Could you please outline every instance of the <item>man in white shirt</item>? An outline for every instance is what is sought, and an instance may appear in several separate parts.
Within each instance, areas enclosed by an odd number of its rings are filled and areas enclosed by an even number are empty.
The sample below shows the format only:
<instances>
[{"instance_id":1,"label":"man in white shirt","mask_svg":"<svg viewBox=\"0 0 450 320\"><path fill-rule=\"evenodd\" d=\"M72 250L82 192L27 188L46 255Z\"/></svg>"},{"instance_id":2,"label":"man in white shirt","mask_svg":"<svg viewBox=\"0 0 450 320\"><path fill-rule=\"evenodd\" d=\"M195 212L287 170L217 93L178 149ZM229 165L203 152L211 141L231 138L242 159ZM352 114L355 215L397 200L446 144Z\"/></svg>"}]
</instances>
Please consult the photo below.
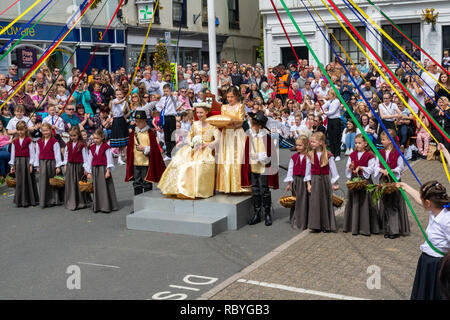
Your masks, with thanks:
<instances>
[{"instance_id":1,"label":"man in white shirt","mask_svg":"<svg viewBox=\"0 0 450 320\"><path fill-rule=\"evenodd\" d=\"M156 105L156 109L160 112L160 124L162 125L164 132L164 137L166 148L166 155L164 161L171 160L171 155L172 151L175 146L175 139L172 139L172 134L176 129L176 118L177 112L181 105L181 103L173 96L170 84L165 84L163 88L164 92L164 95L161 99Z\"/></svg>"},{"instance_id":2,"label":"man in white shirt","mask_svg":"<svg viewBox=\"0 0 450 320\"><path fill-rule=\"evenodd\" d=\"M423 86L424 91L431 97L433 97L435 93L434 90L436 86L440 76L440 72L438 70L437 64L431 61L428 66L427 71L428 69L428 73L424 72L423 72L421 76L422 80L428 85Z\"/></svg>"},{"instance_id":3,"label":"man in white shirt","mask_svg":"<svg viewBox=\"0 0 450 320\"><path fill-rule=\"evenodd\" d=\"M316 86L315 90L314 91L317 96L317 99L320 100L324 100L328 99L326 98L328 94L329 90L329 87L328 87L326 82L325 81L321 81L323 82L320 82L320 86Z\"/></svg>"}]
</instances>

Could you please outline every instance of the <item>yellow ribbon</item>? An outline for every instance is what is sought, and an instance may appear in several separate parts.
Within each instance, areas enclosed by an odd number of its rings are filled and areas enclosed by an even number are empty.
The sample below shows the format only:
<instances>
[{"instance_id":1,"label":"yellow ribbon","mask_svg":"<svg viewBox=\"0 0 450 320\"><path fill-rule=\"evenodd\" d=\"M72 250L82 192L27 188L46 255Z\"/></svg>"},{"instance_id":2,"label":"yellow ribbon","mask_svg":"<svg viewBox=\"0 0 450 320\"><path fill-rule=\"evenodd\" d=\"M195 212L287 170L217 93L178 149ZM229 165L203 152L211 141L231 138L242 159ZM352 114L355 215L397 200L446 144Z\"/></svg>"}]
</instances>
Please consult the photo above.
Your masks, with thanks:
<instances>
[{"instance_id":1,"label":"yellow ribbon","mask_svg":"<svg viewBox=\"0 0 450 320\"><path fill-rule=\"evenodd\" d=\"M349 31L338 18L324 0L321 0L322 2L338 22L343 29L355 43L361 51L367 58L372 64L383 78L389 85L394 91L402 102L404 103L419 122L422 126L430 135L437 144L440 144L434 136L414 111L403 97L376 64L356 40ZM446 167L445 162L443 162L444 169L446 173L447 177L450 183L450 175ZM443 154L440 150L441 157L443 160ZM314 7L311 3L309 4Z\"/></svg>"},{"instance_id":2,"label":"yellow ribbon","mask_svg":"<svg viewBox=\"0 0 450 320\"><path fill-rule=\"evenodd\" d=\"M420 65L420 62L418 62L412 57L394 40L374 21L352 0L348 0L363 16L375 26L377 30L378 30L387 38L403 53L410 59L413 61L425 72L433 79L448 93L450 93L450 91L436 79L424 68Z\"/></svg>"},{"instance_id":3,"label":"yellow ribbon","mask_svg":"<svg viewBox=\"0 0 450 320\"><path fill-rule=\"evenodd\" d=\"M40 0L38 0L35 2L27 9L15 19L9 24L0 31L0 35L2 35L4 33L13 25L26 14L35 6L40 2L42 1Z\"/></svg>"}]
</instances>

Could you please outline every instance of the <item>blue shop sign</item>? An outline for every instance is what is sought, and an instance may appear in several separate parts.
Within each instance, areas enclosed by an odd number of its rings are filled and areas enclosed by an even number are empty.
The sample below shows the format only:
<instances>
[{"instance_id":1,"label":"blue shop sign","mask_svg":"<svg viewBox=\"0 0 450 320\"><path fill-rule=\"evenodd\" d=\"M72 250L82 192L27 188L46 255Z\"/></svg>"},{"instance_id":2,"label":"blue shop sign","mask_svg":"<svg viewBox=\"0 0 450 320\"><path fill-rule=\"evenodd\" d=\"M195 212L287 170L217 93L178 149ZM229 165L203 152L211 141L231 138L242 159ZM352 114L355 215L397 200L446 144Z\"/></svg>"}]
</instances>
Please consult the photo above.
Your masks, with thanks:
<instances>
[{"instance_id":1,"label":"blue shop sign","mask_svg":"<svg viewBox=\"0 0 450 320\"><path fill-rule=\"evenodd\" d=\"M63 28L65 29L61 35L62 37L68 29L65 25L53 25L38 24L33 29L29 28L28 34L22 39L26 40L53 41L60 33ZM4 39L8 40L15 35L20 32L16 39L20 39L21 36L26 33L29 27L25 28L21 31L20 30L25 24L17 23L12 26L4 33L0 35L0 39ZM80 34L79 29L75 28L64 38L63 42L80 42ZM7 26L11 22L0 22L0 31ZM33 25L30 23L30 27Z\"/></svg>"}]
</instances>

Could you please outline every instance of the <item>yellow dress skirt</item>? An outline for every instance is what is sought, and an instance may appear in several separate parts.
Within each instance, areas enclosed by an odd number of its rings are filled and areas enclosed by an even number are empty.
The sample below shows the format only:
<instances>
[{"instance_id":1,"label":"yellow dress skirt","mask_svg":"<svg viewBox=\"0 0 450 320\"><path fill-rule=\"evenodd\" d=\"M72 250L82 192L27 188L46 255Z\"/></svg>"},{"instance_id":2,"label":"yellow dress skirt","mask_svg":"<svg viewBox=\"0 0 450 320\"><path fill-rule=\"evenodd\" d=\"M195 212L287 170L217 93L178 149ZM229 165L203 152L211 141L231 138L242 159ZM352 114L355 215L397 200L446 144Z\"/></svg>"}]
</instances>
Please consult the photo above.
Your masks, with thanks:
<instances>
[{"instance_id":1,"label":"yellow dress skirt","mask_svg":"<svg viewBox=\"0 0 450 320\"><path fill-rule=\"evenodd\" d=\"M195 121L191 129L189 143L177 152L164 172L158 185L162 193L167 196L176 196L183 199L208 198L214 196L215 159L213 153L213 146L203 148L192 148L190 142L195 140L194 137L198 137L205 143L210 143L219 139L219 133L218 129L208 124L206 127L202 127L200 121Z\"/></svg>"},{"instance_id":2,"label":"yellow dress skirt","mask_svg":"<svg viewBox=\"0 0 450 320\"><path fill-rule=\"evenodd\" d=\"M241 164L243 164L244 159L245 145L247 137L243 129L241 127L236 129L232 128L227 128L223 129L221 134L217 162L216 190L225 193L247 193L251 192L251 188L243 188L241 185ZM223 105L221 111L222 115L228 115L232 120L239 121L243 121L245 113L244 105L239 104L235 106L227 105Z\"/></svg>"}]
</instances>

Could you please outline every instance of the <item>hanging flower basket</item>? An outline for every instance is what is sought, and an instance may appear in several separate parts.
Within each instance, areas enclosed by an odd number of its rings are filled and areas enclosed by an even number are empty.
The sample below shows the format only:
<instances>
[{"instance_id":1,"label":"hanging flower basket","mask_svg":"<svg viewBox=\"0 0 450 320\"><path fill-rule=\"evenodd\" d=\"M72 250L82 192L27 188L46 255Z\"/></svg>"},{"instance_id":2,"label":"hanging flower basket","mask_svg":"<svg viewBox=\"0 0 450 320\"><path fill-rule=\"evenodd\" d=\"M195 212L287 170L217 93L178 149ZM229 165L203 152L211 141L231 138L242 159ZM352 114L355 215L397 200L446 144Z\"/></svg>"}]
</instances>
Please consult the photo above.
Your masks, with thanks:
<instances>
[{"instance_id":1,"label":"hanging flower basket","mask_svg":"<svg viewBox=\"0 0 450 320\"><path fill-rule=\"evenodd\" d=\"M424 12L422 9L422 20L426 22L424 23L430 24L431 22L432 26L432 30L435 31L436 31L435 26L436 25L439 14L439 12L434 13L435 9L433 8L430 9L426 8Z\"/></svg>"}]
</instances>

